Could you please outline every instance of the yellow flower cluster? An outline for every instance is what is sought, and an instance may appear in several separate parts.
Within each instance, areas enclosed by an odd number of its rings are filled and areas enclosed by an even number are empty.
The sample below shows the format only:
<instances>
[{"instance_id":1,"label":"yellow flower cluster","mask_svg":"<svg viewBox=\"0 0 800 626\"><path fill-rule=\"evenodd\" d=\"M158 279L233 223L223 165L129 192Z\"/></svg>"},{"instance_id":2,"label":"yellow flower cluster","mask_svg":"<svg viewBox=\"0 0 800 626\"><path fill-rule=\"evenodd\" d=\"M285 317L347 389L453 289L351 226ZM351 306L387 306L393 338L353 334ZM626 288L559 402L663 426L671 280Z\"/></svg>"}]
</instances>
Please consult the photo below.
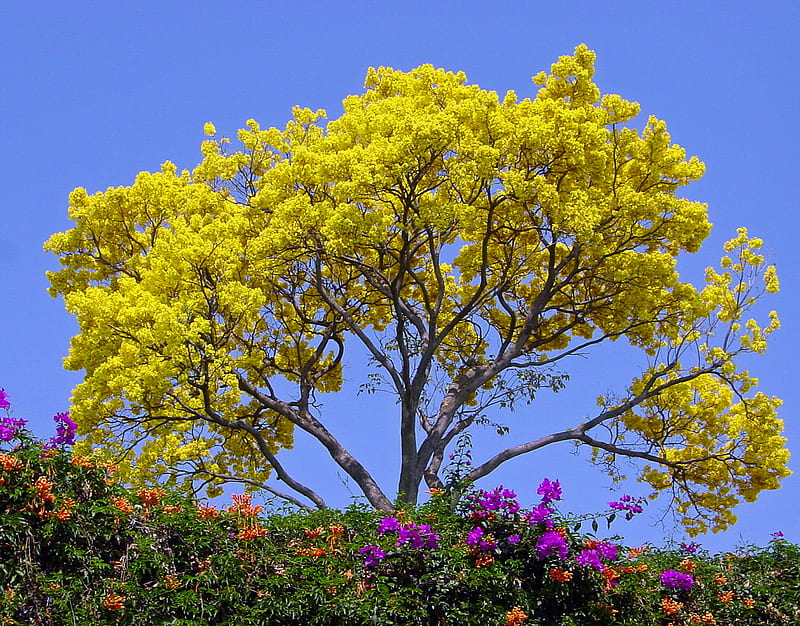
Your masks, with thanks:
<instances>
[{"instance_id":1,"label":"yellow flower cluster","mask_svg":"<svg viewBox=\"0 0 800 626\"><path fill-rule=\"evenodd\" d=\"M679 512L692 532L724 528L734 521L731 507L777 485L788 472L777 399L753 391L758 381L735 363L740 354L762 353L780 322L774 313L765 325L746 317L761 296L779 290L777 274L760 252L762 242L742 230L726 246L720 269L709 268L703 289L681 281L675 265L678 254L696 252L711 230L705 205L677 196L678 189L702 177L704 165L673 142L664 122L651 116L641 130L628 127L640 107L614 94L603 95L593 81L595 53L581 46L534 79L539 88L534 98L503 97L467 82L466 76L424 65L406 73L384 66L368 70L364 93L345 98L342 116L328 121L325 111L297 108L284 128L263 128L253 119L238 134L239 150L206 123L201 162L191 173L166 162L160 172L141 172L132 184L91 195L80 187L70 194L71 230L53 235L44 247L59 256L64 269L49 274L52 295L61 295L80 325L65 366L86 373L73 395L71 413L86 438L75 448L81 455L98 446L129 460L120 471L119 480L149 485L167 473L188 488L200 477L215 496L224 477L237 476L258 485L272 475L271 455L292 446L295 425L325 438L311 409L318 395L341 389L346 346L359 340L380 363L394 388L411 387L412 365L419 362L417 400L446 403L448 390L469 386L470 362L520 368L559 359L581 345L623 337L652 361L619 404L601 398L601 406L634 450L652 450L661 462L644 467L639 478L658 491L677 484ZM478 406L484 393L499 393L495 378L465 393L462 406Z\"/></svg>"}]
</instances>

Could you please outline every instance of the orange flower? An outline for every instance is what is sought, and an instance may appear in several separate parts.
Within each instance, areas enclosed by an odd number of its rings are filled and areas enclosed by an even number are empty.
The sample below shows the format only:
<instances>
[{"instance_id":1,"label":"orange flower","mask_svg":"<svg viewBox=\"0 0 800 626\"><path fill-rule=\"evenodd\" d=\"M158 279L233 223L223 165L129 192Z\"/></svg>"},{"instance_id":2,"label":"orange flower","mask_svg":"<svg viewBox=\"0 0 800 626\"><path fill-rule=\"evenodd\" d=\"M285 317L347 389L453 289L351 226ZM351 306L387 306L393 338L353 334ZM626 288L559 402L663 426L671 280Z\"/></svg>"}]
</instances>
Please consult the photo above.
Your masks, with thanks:
<instances>
[{"instance_id":1,"label":"orange flower","mask_svg":"<svg viewBox=\"0 0 800 626\"><path fill-rule=\"evenodd\" d=\"M631 549L628 553L628 558L632 559L636 558L648 550L649 546L645 545L638 548Z\"/></svg>"},{"instance_id":2,"label":"orange flower","mask_svg":"<svg viewBox=\"0 0 800 626\"><path fill-rule=\"evenodd\" d=\"M164 577L163 581L168 590L173 590L179 587L181 583L175 575L170 574Z\"/></svg>"},{"instance_id":3,"label":"orange flower","mask_svg":"<svg viewBox=\"0 0 800 626\"><path fill-rule=\"evenodd\" d=\"M197 511L195 515L196 518L206 520L217 519L219 513L217 510L215 505L205 504L197 504Z\"/></svg>"},{"instance_id":4,"label":"orange flower","mask_svg":"<svg viewBox=\"0 0 800 626\"><path fill-rule=\"evenodd\" d=\"M54 512L55 517L60 521L66 521L71 517L71 513L70 509L66 508L60 508Z\"/></svg>"},{"instance_id":5,"label":"orange flower","mask_svg":"<svg viewBox=\"0 0 800 626\"><path fill-rule=\"evenodd\" d=\"M720 574L719 574L714 577L714 581L717 585L721 585L727 582L727 577L724 576Z\"/></svg>"},{"instance_id":6,"label":"orange flower","mask_svg":"<svg viewBox=\"0 0 800 626\"><path fill-rule=\"evenodd\" d=\"M727 591L725 592L719 592L718 597L721 603L726 604L732 601L734 597L734 591Z\"/></svg>"},{"instance_id":7,"label":"orange flower","mask_svg":"<svg viewBox=\"0 0 800 626\"><path fill-rule=\"evenodd\" d=\"M102 462L98 464L100 465L99 466L105 469L106 469L107 473L112 474L118 470L118 465L115 464L110 462Z\"/></svg>"},{"instance_id":8,"label":"orange flower","mask_svg":"<svg viewBox=\"0 0 800 626\"><path fill-rule=\"evenodd\" d=\"M519 606L515 606L511 611L507 613L507 626L517 626L527 619L528 616L525 614Z\"/></svg>"},{"instance_id":9,"label":"orange flower","mask_svg":"<svg viewBox=\"0 0 800 626\"><path fill-rule=\"evenodd\" d=\"M336 524L338 525L329 525L329 529L330 533L334 536L338 536L344 533L344 529L345 530L343 526Z\"/></svg>"},{"instance_id":10,"label":"orange flower","mask_svg":"<svg viewBox=\"0 0 800 626\"><path fill-rule=\"evenodd\" d=\"M612 566L607 566L603 569L602 574L606 582L606 590L608 590L615 585L616 582L620 575Z\"/></svg>"},{"instance_id":11,"label":"orange flower","mask_svg":"<svg viewBox=\"0 0 800 626\"><path fill-rule=\"evenodd\" d=\"M684 572L690 573L694 571L696 567L696 563L688 559L685 559L680 562L679 566Z\"/></svg>"},{"instance_id":12,"label":"orange flower","mask_svg":"<svg viewBox=\"0 0 800 626\"><path fill-rule=\"evenodd\" d=\"M133 511L133 507L129 501L123 497L117 496L110 496L109 499L112 505L121 512L127 515L131 514Z\"/></svg>"},{"instance_id":13,"label":"orange flower","mask_svg":"<svg viewBox=\"0 0 800 626\"><path fill-rule=\"evenodd\" d=\"M712 613L706 611L702 616L695 613L693 613L689 616L691 624L716 624L715 618L714 618Z\"/></svg>"},{"instance_id":14,"label":"orange flower","mask_svg":"<svg viewBox=\"0 0 800 626\"><path fill-rule=\"evenodd\" d=\"M554 567L549 570L549 576L554 580L561 582L566 582L570 581L573 577L573 573L562 569Z\"/></svg>"},{"instance_id":15,"label":"orange flower","mask_svg":"<svg viewBox=\"0 0 800 626\"><path fill-rule=\"evenodd\" d=\"M124 597L112 591L109 591L104 600L104 607L111 610L119 610L123 609Z\"/></svg>"},{"instance_id":16,"label":"orange flower","mask_svg":"<svg viewBox=\"0 0 800 626\"><path fill-rule=\"evenodd\" d=\"M744 598L743 597L742 602L748 610L749 609L753 609L755 605L755 601L751 598Z\"/></svg>"},{"instance_id":17,"label":"orange flower","mask_svg":"<svg viewBox=\"0 0 800 626\"><path fill-rule=\"evenodd\" d=\"M480 568L493 564L495 559L493 555L487 552L483 552L477 556L475 567Z\"/></svg>"},{"instance_id":18,"label":"orange flower","mask_svg":"<svg viewBox=\"0 0 800 626\"><path fill-rule=\"evenodd\" d=\"M172 514L173 513L177 513L181 511L181 507L180 506L172 505L167 505L163 507L163 512Z\"/></svg>"},{"instance_id":19,"label":"orange flower","mask_svg":"<svg viewBox=\"0 0 800 626\"><path fill-rule=\"evenodd\" d=\"M330 536L328 538L328 542L329 548L332 552L336 550L336 544L340 541L341 537L345 530L343 526L337 524L335 525L331 524L329 527Z\"/></svg>"},{"instance_id":20,"label":"orange flower","mask_svg":"<svg viewBox=\"0 0 800 626\"><path fill-rule=\"evenodd\" d=\"M236 493L231 496L231 500L234 500L230 507L232 509L248 508L253 500L253 496L248 493L239 494Z\"/></svg>"},{"instance_id":21,"label":"orange flower","mask_svg":"<svg viewBox=\"0 0 800 626\"><path fill-rule=\"evenodd\" d=\"M137 496L142 500L143 504L148 507L159 505L166 492L162 489L156 488L142 488L137 491Z\"/></svg>"},{"instance_id":22,"label":"orange flower","mask_svg":"<svg viewBox=\"0 0 800 626\"><path fill-rule=\"evenodd\" d=\"M327 551L325 548L315 547L310 548L299 548L296 550L296 554L302 556L310 556L316 559L323 556L327 555Z\"/></svg>"},{"instance_id":23,"label":"orange flower","mask_svg":"<svg viewBox=\"0 0 800 626\"><path fill-rule=\"evenodd\" d=\"M593 604L596 607L603 610L612 615L620 612L612 606L614 605L610 604L601 602L597 602Z\"/></svg>"},{"instance_id":24,"label":"orange flower","mask_svg":"<svg viewBox=\"0 0 800 626\"><path fill-rule=\"evenodd\" d=\"M95 465L88 457L84 456L75 456L70 460L71 464L77 467L88 469L94 469Z\"/></svg>"},{"instance_id":25,"label":"orange flower","mask_svg":"<svg viewBox=\"0 0 800 626\"><path fill-rule=\"evenodd\" d=\"M644 563L639 563L636 569L637 572L642 573L648 570L648 565Z\"/></svg>"},{"instance_id":26,"label":"orange flower","mask_svg":"<svg viewBox=\"0 0 800 626\"><path fill-rule=\"evenodd\" d=\"M256 527L251 527L245 528L239 531L237 538L241 540L248 540L253 539L258 537L262 537L267 533L266 529L255 526Z\"/></svg>"},{"instance_id":27,"label":"orange flower","mask_svg":"<svg viewBox=\"0 0 800 626\"><path fill-rule=\"evenodd\" d=\"M47 480L44 476L40 476L35 482L33 486L36 491L39 498L46 502L55 502L55 497L51 491L53 483Z\"/></svg>"},{"instance_id":28,"label":"orange flower","mask_svg":"<svg viewBox=\"0 0 800 626\"><path fill-rule=\"evenodd\" d=\"M318 538L321 534L323 530L321 526L314 529L304 529L305 534L306 534L309 539L313 539Z\"/></svg>"},{"instance_id":29,"label":"orange flower","mask_svg":"<svg viewBox=\"0 0 800 626\"><path fill-rule=\"evenodd\" d=\"M12 471L20 469L22 466L22 462L18 459L12 455L4 454L0 454L0 469L7 471Z\"/></svg>"},{"instance_id":30,"label":"orange flower","mask_svg":"<svg viewBox=\"0 0 800 626\"><path fill-rule=\"evenodd\" d=\"M62 502L62 507L55 511L54 516L60 521L64 521L68 520L71 516L71 511L76 505L75 501L71 498L65 498Z\"/></svg>"},{"instance_id":31,"label":"orange flower","mask_svg":"<svg viewBox=\"0 0 800 626\"><path fill-rule=\"evenodd\" d=\"M662 609L665 615L670 616L679 614L683 607L683 604L671 598L666 597L661 599Z\"/></svg>"},{"instance_id":32,"label":"orange flower","mask_svg":"<svg viewBox=\"0 0 800 626\"><path fill-rule=\"evenodd\" d=\"M204 573L207 569L211 567L211 561L210 557L200 561L198 558L197 563L197 573L200 574Z\"/></svg>"},{"instance_id":33,"label":"orange flower","mask_svg":"<svg viewBox=\"0 0 800 626\"><path fill-rule=\"evenodd\" d=\"M424 492L426 493L433 496L440 496L444 494L444 490L437 488L432 488L431 490Z\"/></svg>"},{"instance_id":34,"label":"orange flower","mask_svg":"<svg viewBox=\"0 0 800 626\"><path fill-rule=\"evenodd\" d=\"M237 512L245 516L249 516L254 517L261 511L263 507L259 505L254 507L251 502L252 498L251 494L247 493L239 495L235 494L232 497L233 503L227 510L232 513Z\"/></svg>"}]
</instances>

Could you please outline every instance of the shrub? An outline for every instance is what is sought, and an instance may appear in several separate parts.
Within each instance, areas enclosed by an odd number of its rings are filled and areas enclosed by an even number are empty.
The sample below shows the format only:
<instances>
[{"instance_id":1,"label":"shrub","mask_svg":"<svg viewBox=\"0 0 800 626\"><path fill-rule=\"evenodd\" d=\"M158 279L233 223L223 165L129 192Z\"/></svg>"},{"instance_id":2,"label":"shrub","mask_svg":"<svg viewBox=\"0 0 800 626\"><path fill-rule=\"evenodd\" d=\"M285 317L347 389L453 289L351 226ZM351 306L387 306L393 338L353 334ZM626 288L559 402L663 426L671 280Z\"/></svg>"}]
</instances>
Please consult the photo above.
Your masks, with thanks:
<instances>
[{"instance_id":1,"label":"shrub","mask_svg":"<svg viewBox=\"0 0 800 626\"><path fill-rule=\"evenodd\" d=\"M22 421L4 417L2 437L9 449L0 453L0 624L261 625L463 625L738 624L793 624L800 620L800 553L778 534L766 549L748 547L739 553L711 556L694 544L676 549L628 548L578 532L580 524L556 510L562 492L558 481L544 480L538 491L542 501L530 510L521 509L513 492L501 487L490 492L459 487L466 495L453 506L453 494L435 490L427 504L387 516L357 504L344 511L275 513L253 504L250 494L234 495L232 504L220 510L165 489L127 489L113 480L114 466L102 459L72 456L68 416L60 414L58 436L46 443L33 439ZM615 512L640 513L639 502L625 498L609 505L609 525Z\"/></svg>"}]
</instances>

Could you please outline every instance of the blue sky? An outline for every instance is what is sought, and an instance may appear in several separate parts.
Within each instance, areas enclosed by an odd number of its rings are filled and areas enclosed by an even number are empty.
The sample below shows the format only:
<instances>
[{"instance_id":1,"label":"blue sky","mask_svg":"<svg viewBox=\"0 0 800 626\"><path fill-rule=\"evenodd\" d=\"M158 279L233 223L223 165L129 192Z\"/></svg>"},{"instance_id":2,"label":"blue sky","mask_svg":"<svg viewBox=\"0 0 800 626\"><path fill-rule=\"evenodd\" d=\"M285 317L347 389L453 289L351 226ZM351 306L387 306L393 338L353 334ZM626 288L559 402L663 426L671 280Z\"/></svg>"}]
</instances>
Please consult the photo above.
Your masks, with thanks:
<instances>
[{"instance_id":1,"label":"blue sky","mask_svg":"<svg viewBox=\"0 0 800 626\"><path fill-rule=\"evenodd\" d=\"M800 470L800 401L795 364L800 345L798 272L800 248L796 243L800 87L797 40L800 33L800 4L783 0L755 6L748 2L435 2L233 2L4 3L0 11L0 53L3 85L0 91L0 173L4 195L0 210L0 321L1 327L0 384L11 396L15 416L29 419L37 435L53 435L52 415L68 407L71 388L80 381L80 372L65 372L60 365L76 326L61 302L47 296L45 271L57 268L57 259L41 250L50 233L67 229L67 193L78 185L93 191L131 183L139 171L157 169L165 159L190 169L198 162L203 123L213 121L222 133L232 135L251 116L265 126L283 126L294 104L327 109L331 117L338 115L343 96L361 91L367 67L383 65L407 70L424 63L467 74L469 81L502 93L513 88L521 98L536 93L529 78L583 41L598 53L596 80L602 91L640 102L643 113L665 118L674 140L708 165L704 179L686 189L685 196L708 203L714 231L699 254L682 265L694 279L720 256L721 245L741 225L765 240L767 255L777 264L783 290L769 302L784 322L765 356L751 362L765 392L781 398L794 471ZM565 489L564 509L584 513L602 508L611 497L609 480L564 446L519 458L485 481L486 488L501 483L517 490L524 505L535 501L535 488L542 477L560 478ZM395 427L386 404L345 393L328 403L334 431L392 489L396 467ZM520 410L508 423L512 426L543 419L578 421L592 410L593 398L609 389L622 389L637 365L614 350L604 350L594 359L575 362L571 393ZM796 502L800 500L800 476L786 478L782 488L736 510L741 521L728 533L700 538L711 550L729 550L742 541L765 545L773 531L782 530L790 540L800 543ZM300 438L297 449L283 456L286 463L340 506L349 503L348 490L319 451ZM613 527L631 543L662 540L674 530L668 517L660 527L657 503L637 521ZM476 454L516 442L513 428L508 440L476 446ZM349 379L356 385L363 374L355 360ZM633 481L624 487L642 493Z\"/></svg>"}]
</instances>

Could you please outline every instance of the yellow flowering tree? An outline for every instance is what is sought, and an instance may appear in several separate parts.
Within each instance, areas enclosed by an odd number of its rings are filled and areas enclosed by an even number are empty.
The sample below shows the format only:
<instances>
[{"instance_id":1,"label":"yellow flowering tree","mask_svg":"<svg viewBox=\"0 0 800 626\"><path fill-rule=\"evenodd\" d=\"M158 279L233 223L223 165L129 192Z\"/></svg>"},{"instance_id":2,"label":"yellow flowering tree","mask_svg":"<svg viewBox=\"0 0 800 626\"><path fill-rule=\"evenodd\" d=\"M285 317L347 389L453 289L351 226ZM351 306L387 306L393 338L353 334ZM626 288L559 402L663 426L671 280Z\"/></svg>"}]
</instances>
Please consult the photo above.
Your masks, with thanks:
<instances>
[{"instance_id":1,"label":"yellow flowering tree","mask_svg":"<svg viewBox=\"0 0 800 626\"><path fill-rule=\"evenodd\" d=\"M250 120L235 149L208 123L202 161L193 172L179 172L168 162L158 173L140 173L133 185L91 195L79 188L70 195L71 230L53 235L45 245L65 267L49 275L52 295L61 294L80 326L65 365L86 374L73 396L72 414L85 436L83 447L101 446L129 456L128 480L145 483L163 476L196 488L238 480L297 501L301 494L321 508L322 496L292 478L277 458L299 428L316 438L377 509L391 509L391 497L326 427L319 397L341 389L346 348L358 344L369 353L375 384L394 393L401 448L398 494L415 503L422 484L441 489L443 460L457 436L519 400L532 400L537 389L563 387L565 378L555 367L601 343L622 340L643 353L643 373L614 396L601 397L592 417L557 432L542 419L542 437L513 445L474 465L466 478L477 480L512 458L564 440L591 446L610 471L622 456L641 461L641 478L657 491L670 490L690 532L731 525L731 506L777 486L789 472L777 400L755 390L756 380L736 363L744 355L764 352L768 335L779 326L774 312L764 324L748 318L757 299L779 288L774 270L758 252L761 242L742 231L727 245L720 269L708 269L703 288L681 281L675 266L680 253L695 253L711 230L705 205L676 196L677 189L702 176L704 165L671 141L664 122L651 117L640 131L627 126L640 107L615 95L602 95L592 80L595 54L581 46L533 79L540 89L533 100L498 95L467 83L466 77L424 65L407 73L384 67L368 70L364 94L345 98L342 117L327 122L325 112L296 108L285 129L265 128ZM276 490L267 479L282 481L294 494Z\"/></svg>"}]
</instances>

